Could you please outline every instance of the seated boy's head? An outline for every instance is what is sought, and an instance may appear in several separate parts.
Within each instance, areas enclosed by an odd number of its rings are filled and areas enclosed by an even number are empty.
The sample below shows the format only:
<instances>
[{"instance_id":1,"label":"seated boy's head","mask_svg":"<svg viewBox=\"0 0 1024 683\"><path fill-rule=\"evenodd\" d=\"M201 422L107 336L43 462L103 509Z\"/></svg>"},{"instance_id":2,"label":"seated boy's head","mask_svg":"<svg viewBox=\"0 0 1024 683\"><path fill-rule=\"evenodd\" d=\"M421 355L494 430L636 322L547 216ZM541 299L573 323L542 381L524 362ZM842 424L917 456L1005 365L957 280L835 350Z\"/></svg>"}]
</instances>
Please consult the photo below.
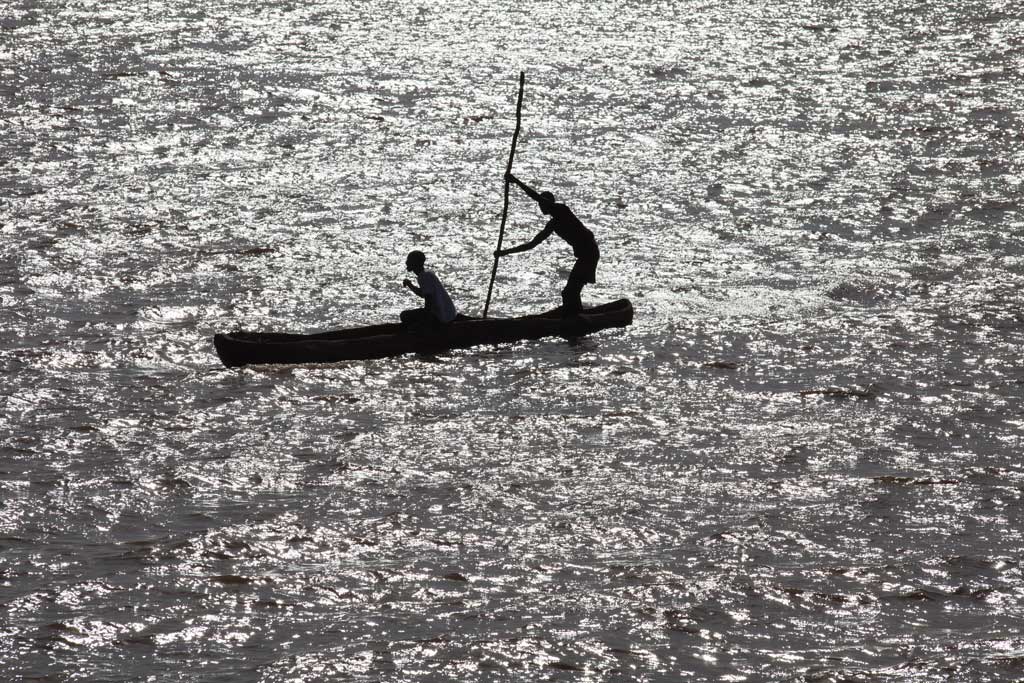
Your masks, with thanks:
<instances>
[{"instance_id":1,"label":"seated boy's head","mask_svg":"<svg viewBox=\"0 0 1024 683\"><path fill-rule=\"evenodd\" d=\"M423 269L426 257L424 253L418 250L414 250L408 253L406 260L406 269L413 272L417 272Z\"/></svg>"}]
</instances>

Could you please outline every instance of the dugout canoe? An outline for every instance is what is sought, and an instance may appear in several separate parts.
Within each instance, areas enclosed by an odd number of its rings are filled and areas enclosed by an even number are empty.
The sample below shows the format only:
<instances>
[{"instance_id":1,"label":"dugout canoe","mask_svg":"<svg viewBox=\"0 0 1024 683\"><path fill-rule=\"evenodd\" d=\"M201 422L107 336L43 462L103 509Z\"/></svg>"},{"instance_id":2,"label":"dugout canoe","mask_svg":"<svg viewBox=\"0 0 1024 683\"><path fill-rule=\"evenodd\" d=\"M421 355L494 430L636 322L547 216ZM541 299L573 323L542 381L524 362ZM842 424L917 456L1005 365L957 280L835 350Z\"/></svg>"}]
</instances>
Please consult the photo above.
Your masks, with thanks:
<instances>
[{"instance_id":1,"label":"dugout canoe","mask_svg":"<svg viewBox=\"0 0 1024 683\"><path fill-rule=\"evenodd\" d=\"M299 334L242 331L215 335L213 341L218 355L225 366L234 367L256 364L287 364L320 363L381 358L411 353L434 353L450 349L471 347L476 345L506 343L546 337L578 338L604 329L631 325L633 317L633 308L629 300L622 299L584 310L578 316L563 318L558 310L516 318L471 318L463 317L436 331L409 332L399 323L385 324L305 335Z\"/></svg>"}]
</instances>

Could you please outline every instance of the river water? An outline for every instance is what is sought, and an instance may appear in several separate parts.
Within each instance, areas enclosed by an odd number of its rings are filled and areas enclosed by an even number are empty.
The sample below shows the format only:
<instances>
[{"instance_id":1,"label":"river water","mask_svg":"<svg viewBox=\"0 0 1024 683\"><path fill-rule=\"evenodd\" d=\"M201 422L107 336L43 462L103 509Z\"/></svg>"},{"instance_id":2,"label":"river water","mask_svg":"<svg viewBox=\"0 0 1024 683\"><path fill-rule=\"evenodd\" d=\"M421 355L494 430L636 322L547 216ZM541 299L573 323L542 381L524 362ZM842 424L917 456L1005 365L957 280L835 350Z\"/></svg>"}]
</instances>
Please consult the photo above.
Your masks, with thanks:
<instances>
[{"instance_id":1,"label":"river water","mask_svg":"<svg viewBox=\"0 0 1024 683\"><path fill-rule=\"evenodd\" d=\"M1017 1L564 2L10 0L0 12L0 608L0 672L7 681L1004 681L1024 677L1024 468L1021 463L1024 227L1022 223L1024 12ZM210 337L234 329L312 331L389 321L416 301L401 288L405 252L419 247L465 313L482 311L499 222L519 70L527 72L516 174L565 201L596 233L604 258L584 301L633 300L635 324L570 343L559 339L336 365L224 369ZM557 306L571 251L556 240L501 261L490 313L508 317ZM513 193L505 246L528 240L544 223L533 202Z\"/></svg>"}]
</instances>

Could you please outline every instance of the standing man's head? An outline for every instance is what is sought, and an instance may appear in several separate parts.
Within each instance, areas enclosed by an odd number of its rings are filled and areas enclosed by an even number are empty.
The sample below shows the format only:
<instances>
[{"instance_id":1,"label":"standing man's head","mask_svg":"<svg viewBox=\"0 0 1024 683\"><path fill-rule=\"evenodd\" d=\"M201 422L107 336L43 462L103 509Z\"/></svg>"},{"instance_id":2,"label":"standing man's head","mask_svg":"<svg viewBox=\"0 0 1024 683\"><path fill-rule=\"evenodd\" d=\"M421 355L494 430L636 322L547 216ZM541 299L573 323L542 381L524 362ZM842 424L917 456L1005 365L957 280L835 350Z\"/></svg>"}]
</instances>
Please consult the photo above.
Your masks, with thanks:
<instances>
[{"instance_id":1,"label":"standing man's head","mask_svg":"<svg viewBox=\"0 0 1024 683\"><path fill-rule=\"evenodd\" d=\"M417 274L423 271L426 257L424 253L418 250L414 250L408 253L406 260L406 269Z\"/></svg>"},{"instance_id":2,"label":"standing man's head","mask_svg":"<svg viewBox=\"0 0 1024 683\"><path fill-rule=\"evenodd\" d=\"M539 193L540 200L538 202L540 210L544 215L550 215L552 206L555 204L555 198L553 194L547 190L543 192Z\"/></svg>"}]
</instances>

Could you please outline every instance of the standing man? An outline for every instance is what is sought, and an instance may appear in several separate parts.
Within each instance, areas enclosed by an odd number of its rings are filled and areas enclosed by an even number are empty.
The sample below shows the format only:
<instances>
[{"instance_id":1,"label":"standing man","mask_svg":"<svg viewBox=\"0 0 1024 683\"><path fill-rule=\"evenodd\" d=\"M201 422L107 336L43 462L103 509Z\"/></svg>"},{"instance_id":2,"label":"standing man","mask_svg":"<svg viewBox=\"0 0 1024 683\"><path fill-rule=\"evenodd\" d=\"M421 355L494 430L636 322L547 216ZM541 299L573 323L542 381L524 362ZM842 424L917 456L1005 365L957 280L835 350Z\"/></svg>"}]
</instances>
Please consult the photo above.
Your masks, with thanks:
<instances>
[{"instance_id":1,"label":"standing man","mask_svg":"<svg viewBox=\"0 0 1024 683\"><path fill-rule=\"evenodd\" d=\"M416 326L435 327L449 323L457 317L457 311L447 291L434 273L425 269L425 254L417 249L409 253L406 260L406 269L417 276L418 286L413 284L409 279L403 279L403 286L424 299L423 308L402 311L399 318L407 326Z\"/></svg>"},{"instance_id":2,"label":"standing man","mask_svg":"<svg viewBox=\"0 0 1024 683\"><path fill-rule=\"evenodd\" d=\"M545 215L551 216L544 228L530 241L515 247L493 252L496 258L533 249L549 237L553 232L572 246L576 261L571 271L566 285L561 294L563 303L562 312L564 318L577 314L582 310L581 293L585 284L596 282L596 269L600 256L597 244L593 235L566 205L556 202L553 194L547 191L539 193L522 182L509 172L505 177L518 186L530 197L538 203L540 211Z\"/></svg>"}]
</instances>

